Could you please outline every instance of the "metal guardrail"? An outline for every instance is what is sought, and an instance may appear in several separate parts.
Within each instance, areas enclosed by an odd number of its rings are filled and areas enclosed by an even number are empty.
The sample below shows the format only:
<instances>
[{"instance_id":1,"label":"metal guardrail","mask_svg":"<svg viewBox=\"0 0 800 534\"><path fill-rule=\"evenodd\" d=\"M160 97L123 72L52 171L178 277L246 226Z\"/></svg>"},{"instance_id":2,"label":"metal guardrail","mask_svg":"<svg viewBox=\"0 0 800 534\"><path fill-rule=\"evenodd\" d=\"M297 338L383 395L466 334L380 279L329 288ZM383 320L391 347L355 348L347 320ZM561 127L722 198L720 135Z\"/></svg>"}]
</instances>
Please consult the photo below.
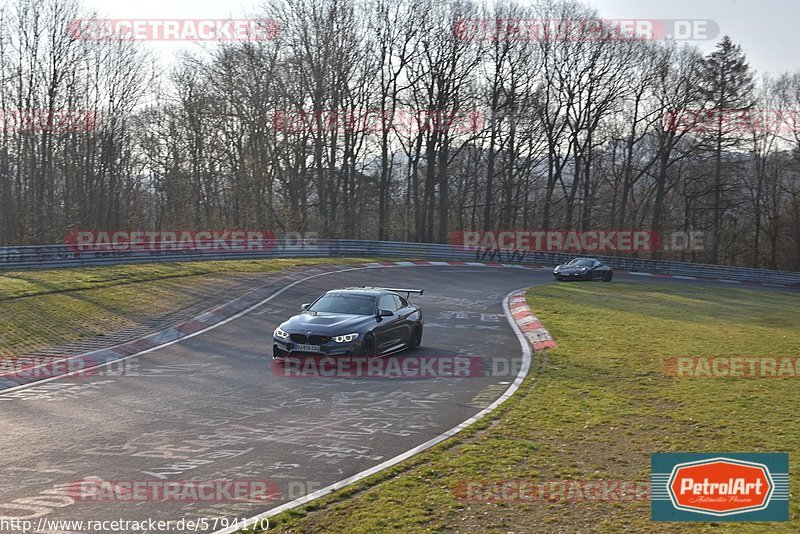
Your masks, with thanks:
<instances>
[{"instance_id":1,"label":"metal guardrail","mask_svg":"<svg viewBox=\"0 0 800 534\"><path fill-rule=\"evenodd\" d=\"M518 251L488 251L445 244L352 240L317 240L304 242L277 240L273 249L257 251L200 251L196 250L178 251L76 251L64 245L0 247L0 270L14 270L112 265L157 262L304 257L377 257L403 259L498 262L552 266L563 263L577 255L569 253ZM703 277L779 284L800 285L800 272L791 272L623 257L593 256L604 261L617 270L684 276Z\"/></svg>"}]
</instances>

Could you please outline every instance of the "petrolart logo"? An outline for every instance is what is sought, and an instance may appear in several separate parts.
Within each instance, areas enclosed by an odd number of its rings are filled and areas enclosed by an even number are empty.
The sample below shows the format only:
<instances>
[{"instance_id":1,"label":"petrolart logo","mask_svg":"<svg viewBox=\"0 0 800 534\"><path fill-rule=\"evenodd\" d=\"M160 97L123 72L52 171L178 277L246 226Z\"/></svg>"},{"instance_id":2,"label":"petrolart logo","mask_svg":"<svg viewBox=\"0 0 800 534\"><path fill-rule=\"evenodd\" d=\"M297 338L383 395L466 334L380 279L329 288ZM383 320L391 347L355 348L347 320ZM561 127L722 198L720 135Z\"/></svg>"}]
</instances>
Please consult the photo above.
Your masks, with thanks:
<instances>
[{"instance_id":1,"label":"petrolart logo","mask_svg":"<svg viewBox=\"0 0 800 534\"><path fill-rule=\"evenodd\" d=\"M764 453L754 454L732 453L658 453L652 455L652 519L659 521L788 521L788 453Z\"/></svg>"}]
</instances>

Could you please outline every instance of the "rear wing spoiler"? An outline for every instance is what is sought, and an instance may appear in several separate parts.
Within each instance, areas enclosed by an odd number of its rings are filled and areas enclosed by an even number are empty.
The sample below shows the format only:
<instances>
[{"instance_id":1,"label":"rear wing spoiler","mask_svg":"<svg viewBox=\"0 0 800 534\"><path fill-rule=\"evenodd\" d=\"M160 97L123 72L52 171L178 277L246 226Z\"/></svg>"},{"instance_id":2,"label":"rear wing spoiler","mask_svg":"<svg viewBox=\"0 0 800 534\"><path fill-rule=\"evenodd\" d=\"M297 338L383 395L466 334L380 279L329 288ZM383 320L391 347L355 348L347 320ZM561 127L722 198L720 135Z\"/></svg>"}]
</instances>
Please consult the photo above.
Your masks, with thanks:
<instances>
[{"instance_id":1,"label":"rear wing spoiler","mask_svg":"<svg viewBox=\"0 0 800 534\"><path fill-rule=\"evenodd\" d=\"M373 289L377 289L389 291L397 293L405 293L408 300L411 294L423 295L424 290L422 289L393 288L386 288L380 287L382 288L371 288ZM368 286L364 286L365 289Z\"/></svg>"}]
</instances>

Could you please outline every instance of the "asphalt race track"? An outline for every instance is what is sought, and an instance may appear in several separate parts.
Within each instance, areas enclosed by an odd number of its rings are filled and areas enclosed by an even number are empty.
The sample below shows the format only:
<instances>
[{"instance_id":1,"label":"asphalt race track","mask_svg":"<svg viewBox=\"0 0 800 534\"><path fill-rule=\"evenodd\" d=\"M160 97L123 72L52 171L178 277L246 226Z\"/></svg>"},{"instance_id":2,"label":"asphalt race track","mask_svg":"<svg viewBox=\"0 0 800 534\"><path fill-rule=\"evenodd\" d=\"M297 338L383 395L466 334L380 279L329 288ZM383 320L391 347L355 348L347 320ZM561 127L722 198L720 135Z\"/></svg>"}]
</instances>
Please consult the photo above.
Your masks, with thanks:
<instances>
[{"instance_id":1,"label":"asphalt race track","mask_svg":"<svg viewBox=\"0 0 800 534\"><path fill-rule=\"evenodd\" d=\"M520 342L505 317L501 300L512 290L552 282L552 275L544 270L442 266L362 269L324 275L301 282L252 312L197 336L130 359L126 373L118 376L65 378L0 394L0 448L3 457L0 484L0 517L39 520L174 520L207 517L248 518L379 464L437 436L474 415L497 399L517 376L521 354ZM355 285L425 288L425 295L411 299L423 307L425 329L421 348L400 355L481 357L483 373L463 378L288 378L271 365L271 336L276 325L327 289ZM195 480L227 479L271 482L280 494L269 502L155 500L149 497L103 502L75 498L69 489L78 481L95 479L110 481ZM694 282L622 276L623 280L668 283ZM68 530L37 530L52 534Z\"/></svg>"}]
</instances>

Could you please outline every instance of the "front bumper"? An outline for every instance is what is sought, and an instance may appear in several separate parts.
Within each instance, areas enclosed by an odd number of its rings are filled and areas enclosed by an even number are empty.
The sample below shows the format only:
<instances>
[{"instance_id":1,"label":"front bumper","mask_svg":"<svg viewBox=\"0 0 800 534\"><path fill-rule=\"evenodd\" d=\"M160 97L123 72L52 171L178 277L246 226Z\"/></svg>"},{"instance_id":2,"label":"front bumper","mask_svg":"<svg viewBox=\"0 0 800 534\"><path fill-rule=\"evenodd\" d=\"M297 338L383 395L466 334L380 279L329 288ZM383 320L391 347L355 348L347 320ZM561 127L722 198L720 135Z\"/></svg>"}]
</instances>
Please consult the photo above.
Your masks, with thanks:
<instances>
[{"instance_id":1,"label":"front bumper","mask_svg":"<svg viewBox=\"0 0 800 534\"><path fill-rule=\"evenodd\" d=\"M565 280L574 279L578 280L582 280L586 278L587 274L586 272L582 272L578 271L574 272L555 272L555 270L553 274L556 279Z\"/></svg>"},{"instance_id":2,"label":"front bumper","mask_svg":"<svg viewBox=\"0 0 800 534\"><path fill-rule=\"evenodd\" d=\"M283 340L273 335L273 358L283 358L293 356L310 356L318 355L329 356L352 356L360 354L361 348L362 335L352 342L338 343L331 340L325 343L319 345L319 352L310 352L306 350L297 350L298 343L295 343L290 340Z\"/></svg>"}]
</instances>

